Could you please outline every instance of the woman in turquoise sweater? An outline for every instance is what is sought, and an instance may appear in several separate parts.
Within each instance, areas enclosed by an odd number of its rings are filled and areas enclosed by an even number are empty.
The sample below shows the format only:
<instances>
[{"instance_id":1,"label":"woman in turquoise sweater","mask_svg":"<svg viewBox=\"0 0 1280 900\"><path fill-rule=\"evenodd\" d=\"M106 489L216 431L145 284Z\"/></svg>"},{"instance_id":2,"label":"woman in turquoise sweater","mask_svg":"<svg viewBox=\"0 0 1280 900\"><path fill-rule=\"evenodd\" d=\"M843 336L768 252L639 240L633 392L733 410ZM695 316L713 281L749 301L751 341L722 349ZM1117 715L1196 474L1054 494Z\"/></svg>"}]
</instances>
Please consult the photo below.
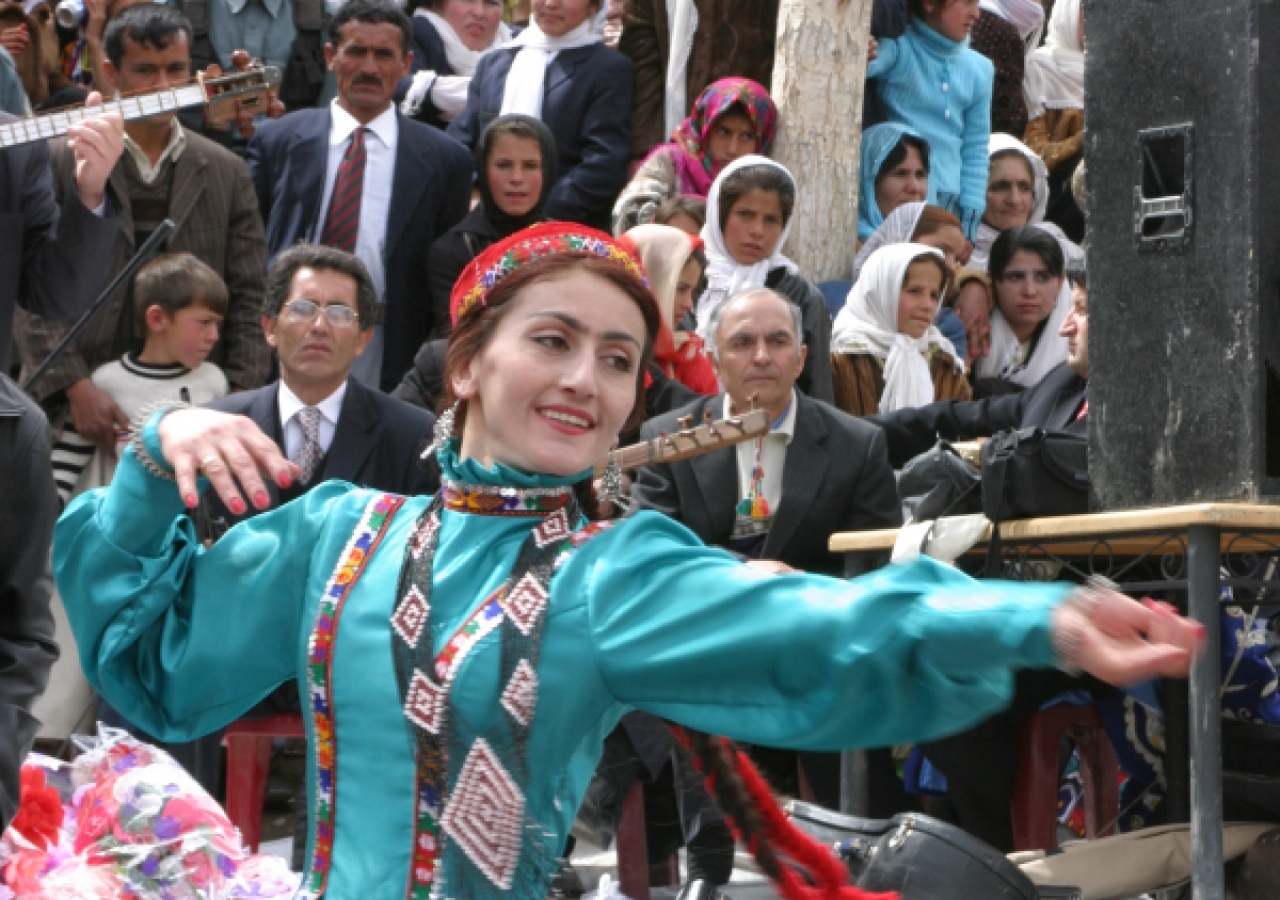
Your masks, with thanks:
<instances>
[{"instance_id":1,"label":"woman in turquoise sweater","mask_svg":"<svg viewBox=\"0 0 1280 900\"><path fill-rule=\"evenodd\" d=\"M984 208L988 166L987 149L990 133L990 111L995 69L989 59L968 48L968 35L978 16L978 0L908 0L912 15L910 27L901 37L871 44L873 57L867 68L867 79L874 82L890 121L913 128L928 143L930 155L929 201L957 215L968 238L974 241Z\"/></svg>"},{"instance_id":2,"label":"woman in turquoise sweater","mask_svg":"<svg viewBox=\"0 0 1280 900\"><path fill-rule=\"evenodd\" d=\"M442 492L436 497L391 497L333 481L282 507L239 524L205 550L184 513L209 481L231 509L267 505L263 476L287 483L297 471L249 420L200 409L162 410L150 415L125 454L112 486L74 500L57 527L55 570L90 682L131 720L168 741L189 739L231 723L287 679L296 678L306 702L310 823L304 897L343 900L542 898L606 736L626 711L638 708L697 729L773 746L821 750L922 740L969 726L1008 702L1015 668L1076 664L1114 681L1185 672L1197 640L1192 627L1164 608L1145 607L1110 592L1072 592L1070 586L981 583L927 560L849 582L808 575L771 576L703 544L680 524L653 513L587 524L592 467L643 408L641 388L660 317L636 262L604 234L555 223L533 227L487 250L455 287L446 387L450 410L439 422ZM753 817L720 743L704 739L694 745L716 775L721 804L752 837ZM786 877L768 843L752 840L768 873Z\"/></svg>"}]
</instances>

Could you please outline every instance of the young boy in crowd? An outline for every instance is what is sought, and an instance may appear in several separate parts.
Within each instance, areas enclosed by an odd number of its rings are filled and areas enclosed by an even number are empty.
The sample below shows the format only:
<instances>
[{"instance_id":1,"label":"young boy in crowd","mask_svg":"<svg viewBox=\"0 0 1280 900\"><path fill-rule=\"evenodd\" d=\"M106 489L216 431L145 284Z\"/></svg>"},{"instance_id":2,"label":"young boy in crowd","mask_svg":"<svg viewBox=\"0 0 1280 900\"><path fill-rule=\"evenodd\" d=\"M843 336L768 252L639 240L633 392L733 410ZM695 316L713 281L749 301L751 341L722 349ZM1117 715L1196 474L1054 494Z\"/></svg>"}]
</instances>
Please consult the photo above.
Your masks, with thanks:
<instances>
[{"instance_id":1,"label":"young boy in crowd","mask_svg":"<svg viewBox=\"0 0 1280 900\"><path fill-rule=\"evenodd\" d=\"M223 371L206 360L218 339L220 325L229 302L226 286L216 272L188 252L161 256L141 268L133 284L134 310L145 331L143 347L99 368L91 375L93 383L109 394L130 420L149 404L166 399L184 400L200 405L228 394L229 386ZM108 484L128 433L118 432L115 447L99 447L79 435L68 421L53 449L54 477L63 506L80 489Z\"/></svg>"}]
</instances>

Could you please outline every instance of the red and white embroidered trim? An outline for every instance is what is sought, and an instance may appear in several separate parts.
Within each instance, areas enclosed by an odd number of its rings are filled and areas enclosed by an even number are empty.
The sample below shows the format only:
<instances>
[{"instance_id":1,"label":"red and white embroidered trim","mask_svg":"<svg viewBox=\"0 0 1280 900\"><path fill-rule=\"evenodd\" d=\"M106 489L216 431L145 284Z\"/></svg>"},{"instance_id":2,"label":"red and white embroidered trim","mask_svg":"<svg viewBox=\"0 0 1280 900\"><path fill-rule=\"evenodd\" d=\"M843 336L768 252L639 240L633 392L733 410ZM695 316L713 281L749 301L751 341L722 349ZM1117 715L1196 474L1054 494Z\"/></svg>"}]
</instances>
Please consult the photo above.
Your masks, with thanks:
<instances>
[{"instance_id":1,"label":"red and white embroidered trim","mask_svg":"<svg viewBox=\"0 0 1280 900\"><path fill-rule=\"evenodd\" d=\"M538 680L536 673L527 659L521 659L500 698L501 705L521 726L528 727L532 719L536 707Z\"/></svg>"},{"instance_id":2,"label":"red and white embroidered trim","mask_svg":"<svg viewBox=\"0 0 1280 900\"><path fill-rule=\"evenodd\" d=\"M544 587L532 573L526 573L512 589L503 604L506 614L521 633L528 636L548 605L548 595Z\"/></svg>"},{"instance_id":3,"label":"red and white embroidered trim","mask_svg":"<svg viewBox=\"0 0 1280 900\"><path fill-rule=\"evenodd\" d=\"M416 648L423 626L428 619L429 606L423 594L414 585L390 620L392 626L410 648Z\"/></svg>"},{"instance_id":4,"label":"red and white embroidered trim","mask_svg":"<svg viewBox=\"0 0 1280 900\"><path fill-rule=\"evenodd\" d=\"M537 548L542 548L550 543L564 540L570 537L573 532L567 515L562 508L549 516L532 531Z\"/></svg>"},{"instance_id":5,"label":"red and white embroidered trim","mask_svg":"<svg viewBox=\"0 0 1280 900\"><path fill-rule=\"evenodd\" d=\"M420 671L415 671L406 697L404 713L410 721L432 734L438 734L447 697L447 689L438 686Z\"/></svg>"},{"instance_id":6,"label":"red and white embroidered trim","mask_svg":"<svg viewBox=\"0 0 1280 900\"><path fill-rule=\"evenodd\" d=\"M500 890L511 889L520 856L524 818L525 798L516 782L502 766L497 755L486 740L480 738L475 741L460 772L440 822L441 826L486 877Z\"/></svg>"}]
</instances>

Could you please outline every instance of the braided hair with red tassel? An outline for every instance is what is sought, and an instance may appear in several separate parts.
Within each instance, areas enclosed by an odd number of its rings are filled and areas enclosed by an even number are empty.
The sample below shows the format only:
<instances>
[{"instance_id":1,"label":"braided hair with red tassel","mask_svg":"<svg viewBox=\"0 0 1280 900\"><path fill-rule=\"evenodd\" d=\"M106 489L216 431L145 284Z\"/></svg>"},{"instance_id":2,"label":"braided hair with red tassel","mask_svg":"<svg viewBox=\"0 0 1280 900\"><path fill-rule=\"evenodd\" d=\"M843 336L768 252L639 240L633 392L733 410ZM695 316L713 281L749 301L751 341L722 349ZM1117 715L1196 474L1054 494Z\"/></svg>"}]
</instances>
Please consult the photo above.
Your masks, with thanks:
<instances>
[{"instance_id":1,"label":"braided hair with red tassel","mask_svg":"<svg viewBox=\"0 0 1280 900\"><path fill-rule=\"evenodd\" d=\"M736 839L744 844L785 900L899 900L896 893L871 893L849 885L847 868L827 848L794 826L778 806L766 782L743 751L726 738L707 735L672 723L671 728L679 743L691 753L696 768L704 778L708 790L720 806Z\"/></svg>"}]
</instances>

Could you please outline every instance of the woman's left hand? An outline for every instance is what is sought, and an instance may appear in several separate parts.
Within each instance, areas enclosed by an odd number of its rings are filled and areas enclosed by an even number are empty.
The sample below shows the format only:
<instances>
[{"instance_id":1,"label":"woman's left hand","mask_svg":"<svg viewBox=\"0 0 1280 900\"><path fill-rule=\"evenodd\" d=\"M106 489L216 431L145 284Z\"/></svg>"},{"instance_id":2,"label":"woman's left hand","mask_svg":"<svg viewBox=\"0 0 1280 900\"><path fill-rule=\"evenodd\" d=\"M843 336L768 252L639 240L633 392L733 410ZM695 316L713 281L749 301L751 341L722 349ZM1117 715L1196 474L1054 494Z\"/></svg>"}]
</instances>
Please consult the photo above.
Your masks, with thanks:
<instances>
[{"instance_id":1,"label":"woman's left hand","mask_svg":"<svg viewBox=\"0 0 1280 900\"><path fill-rule=\"evenodd\" d=\"M1193 657L1203 650L1205 630L1202 625L1181 616L1170 605L1150 600L1139 602L1115 591L1089 588L1085 602L1068 602L1055 610L1053 622L1054 642L1067 663L1076 666L1106 682L1122 686L1136 683L1158 676L1187 677Z\"/></svg>"}]
</instances>

